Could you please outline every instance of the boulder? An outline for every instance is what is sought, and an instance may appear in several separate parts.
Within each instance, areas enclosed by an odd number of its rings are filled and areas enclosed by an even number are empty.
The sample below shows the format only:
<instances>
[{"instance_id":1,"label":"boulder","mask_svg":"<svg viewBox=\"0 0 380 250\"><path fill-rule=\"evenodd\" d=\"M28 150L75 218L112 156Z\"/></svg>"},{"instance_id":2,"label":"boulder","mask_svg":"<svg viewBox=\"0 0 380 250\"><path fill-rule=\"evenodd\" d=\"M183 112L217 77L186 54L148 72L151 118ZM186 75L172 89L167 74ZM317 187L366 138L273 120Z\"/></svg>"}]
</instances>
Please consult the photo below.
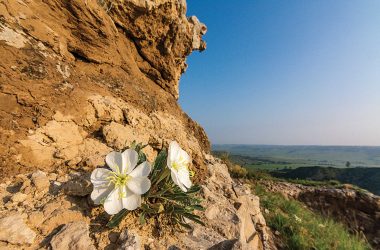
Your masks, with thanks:
<instances>
[{"instance_id":1,"label":"boulder","mask_svg":"<svg viewBox=\"0 0 380 250\"><path fill-rule=\"evenodd\" d=\"M50 185L49 179L46 174L47 173L37 170L39 171L35 171L37 172L32 173L31 178L32 182L38 191L42 192L46 192L48 189Z\"/></svg>"},{"instance_id":2,"label":"boulder","mask_svg":"<svg viewBox=\"0 0 380 250\"><path fill-rule=\"evenodd\" d=\"M117 249L122 250L140 250L141 248L141 244L140 237L136 232L132 232L126 229L120 235L118 240L119 248Z\"/></svg>"},{"instance_id":3,"label":"boulder","mask_svg":"<svg viewBox=\"0 0 380 250\"><path fill-rule=\"evenodd\" d=\"M93 189L93 186L90 180L90 176L89 175L86 175L82 176L77 176L65 183L63 187L65 194L72 196L78 196L83 197L91 193Z\"/></svg>"},{"instance_id":4,"label":"boulder","mask_svg":"<svg viewBox=\"0 0 380 250\"><path fill-rule=\"evenodd\" d=\"M12 214L7 214L0 218L0 241L4 241L12 244L23 245L28 244L32 244L37 234L27 226L24 221L24 216L18 213L14 213Z\"/></svg>"},{"instance_id":5,"label":"boulder","mask_svg":"<svg viewBox=\"0 0 380 250\"><path fill-rule=\"evenodd\" d=\"M89 227L85 222L81 221L73 222L67 224L55 235L53 237L50 243L52 250L62 250L66 249L75 250L96 250L89 236Z\"/></svg>"}]
</instances>

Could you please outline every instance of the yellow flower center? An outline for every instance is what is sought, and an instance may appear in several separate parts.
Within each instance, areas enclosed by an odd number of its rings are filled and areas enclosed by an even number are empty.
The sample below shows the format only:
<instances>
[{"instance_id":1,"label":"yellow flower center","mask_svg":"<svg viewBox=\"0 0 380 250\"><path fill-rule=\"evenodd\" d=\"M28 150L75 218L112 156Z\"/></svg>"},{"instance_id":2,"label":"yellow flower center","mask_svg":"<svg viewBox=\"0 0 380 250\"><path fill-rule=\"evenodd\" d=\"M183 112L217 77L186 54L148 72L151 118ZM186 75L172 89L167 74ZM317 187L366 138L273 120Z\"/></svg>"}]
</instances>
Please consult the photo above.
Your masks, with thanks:
<instances>
[{"instance_id":1,"label":"yellow flower center","mask_svg":"<svg viewBox=\"0 0 380 250\"><path fill-rule=\"evenodd\" d=\"M171 165L172 167L175 171L179 171L182 168L187 169L185 170L189 171L191 177L193 177L195 175L194 171L189 170L189 165L190 163L185 160L182 156L180 156L178 161L174 162L173 161Z\"/></svg>"},{"instance_id":2,"label":"yellow flower center","mask_svg":"<svg viewBox=\"0 0 380 250\"><path fill-rule=\"evenodd\" d=\"M131 178L128 174L120 172L119 167L115 166L116 172L111 172L111 175L106 178L110 181L110 183L114 184L115 188L124 187Z\"/></svg>"}]
</instances>

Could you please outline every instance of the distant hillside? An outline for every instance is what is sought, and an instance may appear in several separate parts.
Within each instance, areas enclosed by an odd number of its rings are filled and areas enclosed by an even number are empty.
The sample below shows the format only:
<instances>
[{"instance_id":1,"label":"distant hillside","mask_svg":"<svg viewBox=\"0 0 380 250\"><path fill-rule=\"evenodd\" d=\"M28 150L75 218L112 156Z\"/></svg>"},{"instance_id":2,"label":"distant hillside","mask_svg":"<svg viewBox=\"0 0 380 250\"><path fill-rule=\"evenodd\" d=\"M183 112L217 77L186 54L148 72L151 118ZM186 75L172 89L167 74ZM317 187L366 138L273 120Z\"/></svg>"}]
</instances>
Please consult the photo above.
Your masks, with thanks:
<instances>
[{"instance_id":1,"label":"distant hillside","mask_svg":"<svg viewBox=\"0 0 380 250\"><path fill-rule=\"evenodd\" d=\"M352 167L380 167L380 147L350 146L289 146L267 145L240 145L222 144L212 145L213 151L226 151L233 155L248 156L248 157L277 159L275 161L282 161L306 165L323 166L345 167L346 162L349 161Z\"/></svg>"},{"instance_id":2,"label":"distant hillside","mask_svg":"<svg viewBox=\"0 0 380 250\"><path fill-rule=\"evenodd\" d=\"M356 185L369 191L375 194L380 195L380 168L343 168L323 167L302 167L295 169L285 169L273 171L269 172L275 177L281 178L296 179L302 179L320 181L337 180L343 183L348 183Z\"/></svg>"}]
</instances>

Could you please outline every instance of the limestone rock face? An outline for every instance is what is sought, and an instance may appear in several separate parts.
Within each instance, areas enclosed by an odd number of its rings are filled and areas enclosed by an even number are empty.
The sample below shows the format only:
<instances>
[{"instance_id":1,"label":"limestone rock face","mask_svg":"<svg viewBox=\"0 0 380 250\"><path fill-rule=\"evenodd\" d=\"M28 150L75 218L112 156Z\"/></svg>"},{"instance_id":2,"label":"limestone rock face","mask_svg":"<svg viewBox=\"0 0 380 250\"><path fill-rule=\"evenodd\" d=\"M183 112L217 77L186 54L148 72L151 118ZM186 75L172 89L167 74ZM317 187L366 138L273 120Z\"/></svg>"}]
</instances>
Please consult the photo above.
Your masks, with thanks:
<instances>
[{"instance_id":1,"label":"limestone rock face","mask_svg":"<svg viewBox=\"0 0 380 250\"><path fill-rule=\"evenodd\" d=\"M4 241L13 244L17 245L32 244L37 234L27 226L24 221L24 216L20 214L16 213L15 214L3 215L4 217L0 218L0 241Z\"/></svg>"},{"instance_id":2,"label":"limestone rock face","mask_svg":"<svg viewBox=\"0 0 380 250\"><path fill-rule=\"evenodd\" d=\"M186 67L185 58L194 50L202 50L206 46L201 37L207 30L195 17L186 18L186 2L176 0L144 0L138 1L100 0L42 0L32 1L4 1L0 6L0 100L0 179L13 174L31 172L39 169L48 172L62 167L79 168L84 166L90 168L104 165L104 156L111 151L126 147L133 140L149 143L149 155L152 160L158 150L172 140L177 140L191 155L197 168L203 171L203 152L210 151L210 145L204 130L183 112L177 103L179 78Z\"/></svg>"},{"instance_id":3,"label":"limestone rock face","mask_svg":"<svg viewBox=\"0 0 380 250\"><path fill-rule=\"evenodd\" d=\"M64 226L52 239L50 243L53 250L69 249L74 250L96 250L89 236L89 229L85 222L80 221L78 222L72 222Z\"/></svg>"},{"instance_id":4,"label":"limestone rock face","mask_svg":"<svg viewBox=\"0 0 380 250\"><path fill-rule=\"evenodd\" d=\"M177 97L178 95L178 81L181 75L186 69L185 57L195 50L203 50L207 47L201 36L207 32L206 26L200 22L195 16L190 17L186 17L186 1L182 0L141 0L109 1L108 7L112 1L113 5L110 8L110 15L114 19L116 24L124 29L139 49L141 56L145 59L147 63L142 63L138 66L148 77L159 83L159 85ZM162 22L157 22L155 18L162 18Z\"/></svg>"},{"instance_id":5,"label":"limestone rock face","mask_svg":"<svg viewBox=\"0 0 380 250\"><path fill-rule=\"evenodd\" d=\"M271 233L267 226L260 209L259 198L252 194L249 187L232 179L229 174L227 166L218 159L206 154L207 166L210 176L204 183L203 188L204 206L206 210L204 214L205 220L207 226L203 227L195 224L193 231L182 238L181 243L191 249L225 249L241 249L245 250L254 249L276 249Z\"/></svg>"}]
</instances>

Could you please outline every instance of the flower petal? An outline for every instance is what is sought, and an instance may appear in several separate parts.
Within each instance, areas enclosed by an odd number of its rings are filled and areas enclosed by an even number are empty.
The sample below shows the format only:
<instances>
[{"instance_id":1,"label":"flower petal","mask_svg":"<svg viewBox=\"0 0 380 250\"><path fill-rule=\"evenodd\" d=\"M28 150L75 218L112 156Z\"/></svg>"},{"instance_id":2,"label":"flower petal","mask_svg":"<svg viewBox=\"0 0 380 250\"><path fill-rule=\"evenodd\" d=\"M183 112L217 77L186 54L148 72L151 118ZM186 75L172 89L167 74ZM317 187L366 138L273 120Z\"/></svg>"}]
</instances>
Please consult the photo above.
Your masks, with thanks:
<instances>
[{"instance_id":1,"label":"flower petal","mask_svg":"<svg viewBox=\"0 0 380 250\"><path fill-rule=\"evenodd\" d=\"M150 164L146 161L136 167L129 175L133 177L144 177L148 176L151 170L151 168Z\"/></svg>"},{"instance_id":2,"label":"flower petal","mask_svg":"<svg viewBox=\"0 0 380 250\"><path fill-rule=\"evenodd\" d=\"M178 157L180 161L182 160L188 164L192 163L191 162L191 158L187 152L182 149L180 149L179 155Z\"/></svg>"},{"instance_id":3,"label":"flower petal","mask_svg":"<svg viewBox=\"0 0 380 250\"><path fill-rule=\"evenodd\" d=\"M141 203L141 195L134 194L134 193L127 188L125 186L125 191L126 195L122 200L123 208L127 209L128 210L134 210L139 207L140 207Z\"/></svg>"},{"instance_id":4,"label":"flower petal","mask_svg":"<svg viewBox=\"0 0 380 250\"><path fill-rule=\"evenodd\" d=\"M130 179L127 183L127 187L135 194L140 194L140 195L145 193L150 189L151 185L151 184L150 180L146 177L138 177Z\"/></svg>"},{"instance_id":5,"label":"flower petal","mask_svg":"<svg viewBox=\"0 0 380 250\"><path fill-rule=\"evenodd\" d=\"M108 154L107 154L106 158L106 162L109 167L115 172L120 173L118 172L122 172L123 161L123 157L121 153L113 151Z\"/></svg>"},{"instance_id":6,"label":"flower petal","mask_svg":"<svg viewBox=\"0 0 380 250\"><path fill-rule=\"evenodd\" d=\"M120 190L121 189L117 188L111 191L111 192L106 199L104 203L104 208L107 213L111 215L116 214L122 210L123 208L122 200L120 197Z\"/></svg>"},{"instance_id":7,"label":"flower petal","mask_svg":"<svg viewBox=\"0 0 380 250\"><path fill-rule=\"evenodd\" d=\"M96 204L102 204L106 199L112 191L114 188L114 186L112 185L108 186L104 186L94 187L94 188L91 194L91 198L94 202Z\"/></svg>"},{"instance_id":8,"label":"flower petal","mask_svg":"<svg viewBox=\"0 0 380 250\"><path fill-rule=\"evenodd\" d=\"M177 172L172 170L171 173L171 177L174 183L179 186L182 191L187 192L187 188L182 184L178 178Z\"/></svg>"},{"instance_id":9,"label":"flower petal","mask_svg":"<svg viewBox=\"0 0 380 250\"><path fill-rule=\"evenodd\" d=\"M168 153L167 162L168 167L171 168L172 162L176 162L178 157L179 152L181 149L179 145L176 141L171 141L169 145Z\"/></svg>"},{"instance_id":10,"label":"flower petal","mask_svg":"<svg viewBox=\"0 0 380 250\"><path fill-rule=\"evenodd\" d=\"M178 176L177 174L179 180L186 188L190 188L192 184L190 179L190 175L188 169L186 168L180 168L178 172Z\"/></svg>"},{"instance_id":11,"label":"flower petal","mask_svg":"<svg viewBox=\"0 0 380 250\"><path fill-rule=\"evenodd\" d=\"M126 149L122 154L123 159L122 170L125 172L122 172L128 174L136 167L138 160L138 154L135 150L131 149Z\"/></svg>"},{"instance_id":12,"label":"flower petal","mask_svg":"<svg viewBox=\"0 0 380 250\"><path fill-rule=\"evenodd\" d=\"M108 178L111 174L111 171L107 169L103 168L96 168L92 173L90 179L93 184L95 187L100 186L107 185L108 187L109 181L108 179L107 181L107 176Z\"/></svg>"}]
</instances>

